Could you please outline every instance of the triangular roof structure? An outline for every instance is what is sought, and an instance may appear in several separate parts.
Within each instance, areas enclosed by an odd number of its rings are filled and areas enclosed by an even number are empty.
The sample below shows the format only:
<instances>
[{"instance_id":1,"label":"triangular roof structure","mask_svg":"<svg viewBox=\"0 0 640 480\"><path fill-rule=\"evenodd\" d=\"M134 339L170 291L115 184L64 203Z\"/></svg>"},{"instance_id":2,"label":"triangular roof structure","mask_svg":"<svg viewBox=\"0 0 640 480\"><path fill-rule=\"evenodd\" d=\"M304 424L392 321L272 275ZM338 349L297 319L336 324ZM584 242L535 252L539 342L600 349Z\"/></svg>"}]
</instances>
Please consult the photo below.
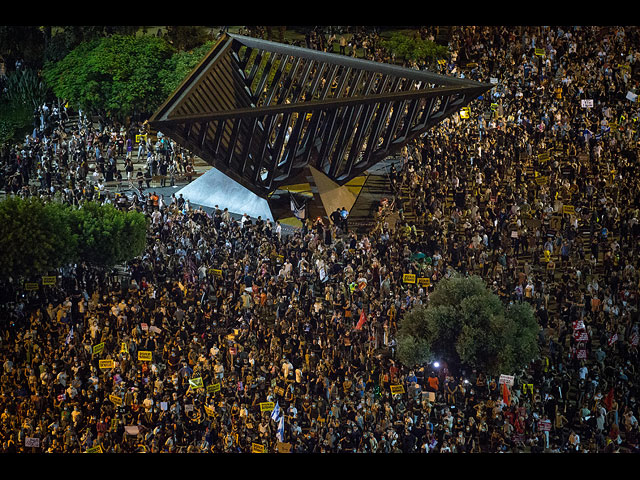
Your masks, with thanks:
<instances>
[{"instance_id":1,"label":"triangular roof structure","mask_svg":"<svg viewBox=\"0 0 640 480\"><path fill-rule=\"evenodd\" d=\"M312 166L341 186L377 163L396 153L406 144L439 122L461 109L494 85L463 79L244 36L225 34L181 85L150 119L151 125L259 196L266 197L280 186L285 185L307 166Z\"/></svg>"}]
</instances>

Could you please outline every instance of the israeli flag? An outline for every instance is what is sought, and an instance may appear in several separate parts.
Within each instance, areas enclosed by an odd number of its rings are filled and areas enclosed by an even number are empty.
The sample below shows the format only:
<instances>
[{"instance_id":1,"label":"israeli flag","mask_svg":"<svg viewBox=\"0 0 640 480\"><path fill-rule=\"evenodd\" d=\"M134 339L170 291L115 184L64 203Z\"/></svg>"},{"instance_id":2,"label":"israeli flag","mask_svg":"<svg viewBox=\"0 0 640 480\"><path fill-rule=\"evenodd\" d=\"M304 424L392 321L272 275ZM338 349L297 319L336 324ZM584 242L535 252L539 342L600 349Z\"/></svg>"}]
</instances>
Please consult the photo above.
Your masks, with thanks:
<instances>
[{"instance_id":1,"label":"israeli flag","mask_svg":"<svg viewBox=\"0 0 640 480\"><path fill-rule=\"evenodd\" d=\"M290 207L292 212L297 219L301 220L301 221L306 219L307 214L306 209L306 203L301 206L297 203L294 197L290 193Z\"/></svg>"},{"instance_id":2,"label":"israeli flag","mask_svg":"<svg viewBox=\"0 0 640 480\"><path fill-rule=\"evenodd\" d=\"M277 422L279 420L280 416L280 409L279 404L277 401L276 404L271 414L271 419Z\"/></svg>"},{"instance_id":3,"label":"israeli flag","mask_svg":"<svg viewBox=\"0 0 640 480\"><path fill-rule=\"evenodd\" d=\"M279 442L284 443L284 415L281 415L279 421L278 429L276 433L276 437Z\"/></svg>"},{"instance_id":4,"label":"israeli flag","mask_svg":"<svg viewBox=\"0 0 640 480\"><path fill-rule=\"evenodd\" d=\"M67 346L73 338L74 335L73 326L72 326L66 338L65 343Z\"/></svg>"}]
</instances>

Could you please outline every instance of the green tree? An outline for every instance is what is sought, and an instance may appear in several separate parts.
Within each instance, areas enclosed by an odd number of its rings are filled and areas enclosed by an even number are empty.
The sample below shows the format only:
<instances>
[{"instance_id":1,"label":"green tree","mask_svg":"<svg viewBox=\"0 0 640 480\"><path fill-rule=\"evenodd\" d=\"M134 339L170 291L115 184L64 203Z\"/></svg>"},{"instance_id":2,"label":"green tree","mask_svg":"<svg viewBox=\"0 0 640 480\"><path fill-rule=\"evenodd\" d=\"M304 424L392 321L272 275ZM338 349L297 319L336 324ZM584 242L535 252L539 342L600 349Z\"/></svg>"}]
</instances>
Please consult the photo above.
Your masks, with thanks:
<instances>
[{"instance_id":1,"label":"green tree","mask_svg":"<svg viewBox=\"0 0 640 480\"><path fill-rule=\"evenodd\" d=\"M455 368L466 366L480 369L492 375L511 372L524 367L539 355L537 339L539 328L530 305L524 301L507 306L494 294L487 289L482 279L476 276L467 277L455 275L439 281L425 306L415 307L399 321L397 358L408 367L442 358Z\"/></svg>"},{"instance_id":2,"label":"green tree","mask_svg":"<svg viewBox=\"0 0 640 480\"><path fill-rule=\"evenodd\" d=\"M0 258L0 277L5 280L10 277L14 280L47 274L60 267L82 261L97 267L109 267L133 259L144 251L146 243L147 219L141 212L120 211L111 205L104 205L94 202L86 202L79 208L53 201L45 202L36 197L23 198L12 196L0 202L0 250L3 254Z\"/></svg>"},{"instance_id":3,"label":"green tree","mask_svg":"<svg viewBox=\"0 0 640 480\"><path fill-rule=\"evenodd\" d=\"M397 60L412 61L423 61L432 62L438 59L446 58L449 53L448 47L441 45L429 40L423 39L417 34L410 35L400 32L395 32L388 39L382 40L381 44L383 48L393 55Z\"/></svg>"},{"instance_id":4,"label":"green tree","mask_svg":"<svg viewBox=\"0 0 640 480\"><path fill-rule=\"evenodd\" d=\"M168 98L178 87L182 82L204 58L209 51L213 48L214 42L210 41L188 51L178 51L167 61L164 67L158 74L158 78L162 85L163 99Z\"/></svg>"},{"instance_id":5,"label":"green tree","mask_svg":"<svg viewBox=\"0 0 640 480\"><path fill-rule=\"evenodd\" d=\"M0 249L3 253L0 257L0 275L5 279L9 277L16 279L46 274L73 260L76 252L77 238L71 230L70 215L70 208L54 202L45 203L36 197L24 199L17 197L9 197L0 203Z\"/></svg>"},{"instance_id":6,"label":"green tree","mask_svg":"<svg viewBox=\"0 0 640 480\"><path fill-rule=\"evenodd\" d=\"M73 210L72 221L72 229L78 240L76 258L95 266L108 267L121 263L136 257L144 251L146 241L147 219L142 213L133 211L122 211L109 204L101 205L95 202L86 202L79 208Z\"/></svg>"},{"instance_id":7,"label":"green tree","mask_svg":"<svg viewBox=\"0 0 640 480\"><path fill-rule=\"evenodd\" d=\"M33 108L26 104L0 99L0 110L2 113L0 116L0 147L7 147L11 144L16 142L24 137L32 128L33 112Z\"/></svg>"},{"instance_id":8,"label":"green tree","mask_svg":"<svg viewBox=\"0 0 640 480\"><path fill-rule=\"evenodd\" d=\"M127 116L136 113L150 113L165 99L162 84L158 80L158 75L176 50L163 39L151 36L112 35L80 44L60 61L47 63L42 74L57 97L67 99L72 106L90 111L104 111L117 118L123 119Z\"/></svg>"},{"instance_id":9,"label":"green tree","mask_svg":"<svg viewBox=\"0 0 640 480\"><path fill-rule=\"evenodd\" d=\"M200 26L168 25L166 33L166 39L173 47L179 51L188 51L197 48L211 39L207 28Z\"/></svg>"}]
</instances>

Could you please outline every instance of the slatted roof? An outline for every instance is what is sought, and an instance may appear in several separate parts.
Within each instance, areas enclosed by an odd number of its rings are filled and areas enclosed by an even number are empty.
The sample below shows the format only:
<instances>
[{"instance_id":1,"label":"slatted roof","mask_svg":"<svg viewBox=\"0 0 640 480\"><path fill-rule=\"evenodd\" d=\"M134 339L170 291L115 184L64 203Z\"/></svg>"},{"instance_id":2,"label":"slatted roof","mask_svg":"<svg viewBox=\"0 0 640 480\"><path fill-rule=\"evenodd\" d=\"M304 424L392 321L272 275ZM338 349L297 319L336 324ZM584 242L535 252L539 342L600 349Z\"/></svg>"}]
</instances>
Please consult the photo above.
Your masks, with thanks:
<instances>
[{"instance_id":1,"label":"slatted roof","mask_svg":"<svg viewBox=\"0 0 640 480\"><path fill-rule=\"evenodd\" d=\"M439 122L456 112L493 86L488 84L319 51L239 35L225 34L203 60L149 120L151 125L258 195L265 197L282 185L286 185L304 166L313 166L341 185L398 151L406 144Z\"/></svg>"}]
</instances>

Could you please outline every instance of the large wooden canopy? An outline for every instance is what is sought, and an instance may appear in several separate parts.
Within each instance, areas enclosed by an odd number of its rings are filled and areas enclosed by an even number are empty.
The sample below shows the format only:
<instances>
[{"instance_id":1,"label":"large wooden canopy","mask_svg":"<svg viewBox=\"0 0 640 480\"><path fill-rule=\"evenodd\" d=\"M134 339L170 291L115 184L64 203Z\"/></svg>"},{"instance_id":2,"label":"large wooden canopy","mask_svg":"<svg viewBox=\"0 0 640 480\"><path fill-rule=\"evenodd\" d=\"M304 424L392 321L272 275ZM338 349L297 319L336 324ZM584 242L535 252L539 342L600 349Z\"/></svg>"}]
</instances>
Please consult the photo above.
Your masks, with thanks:
<instances>
[{"instance_id":1,"label":"large wooden canopy","mask_svg":"<svg viewBox=\"0 0 640 480\"><path fill-rule=\"evenodd\" d=\"M342 185L399 150L410 141L490 89L492 85L442 75L242 36L225 34L203 60L149 120L149 124L256 194L265 198L309 165L322 172L335 182Z\"/></svg>"}]
</instances>

